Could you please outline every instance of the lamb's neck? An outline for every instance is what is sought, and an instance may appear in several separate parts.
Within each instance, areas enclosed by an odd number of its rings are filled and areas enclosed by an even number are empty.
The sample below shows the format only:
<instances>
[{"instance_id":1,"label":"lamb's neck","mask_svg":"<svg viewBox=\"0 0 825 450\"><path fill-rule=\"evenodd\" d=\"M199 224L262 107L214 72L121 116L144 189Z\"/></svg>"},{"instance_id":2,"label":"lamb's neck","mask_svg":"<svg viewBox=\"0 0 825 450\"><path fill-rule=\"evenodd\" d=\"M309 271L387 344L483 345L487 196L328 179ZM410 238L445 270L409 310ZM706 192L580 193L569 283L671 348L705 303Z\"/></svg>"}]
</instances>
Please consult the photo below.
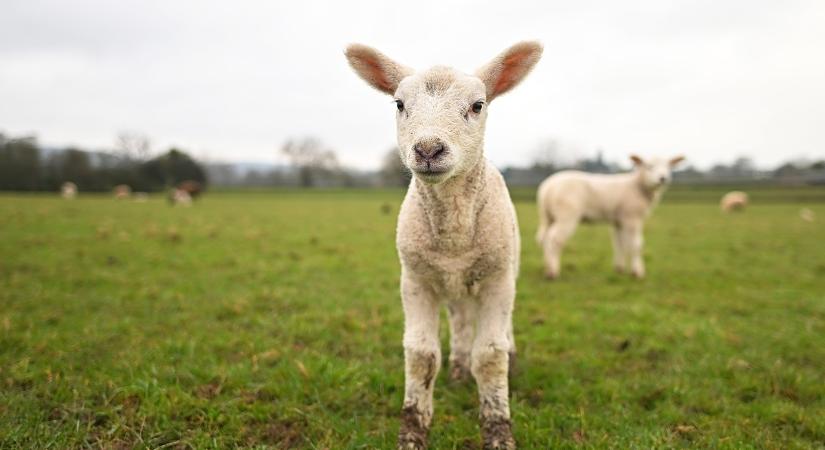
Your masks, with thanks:
<instances>
[{"instance_id":1,"label":"lamb's neck","mask_svg":"<svg viewBox=\"0 0 825 450\"><path fill-rule=\"evenodd\" d=\"M486 198L484 194L486 183L486 162L482 157L470 171L438 184L427 184L416 179L415 184L434 243L445 250L465 248L470 245L475 234L478 213L486 202Z\"/></svg>"},{"instance_id":2,"label":"lamb's neck","mask_svg":"<svg viewBox=\"0 0 825 450\"><path fill-rule=\"evenodd\" d=\"M641 173L639 172L634 172L634 181L639 193L648 203L649 207L653 207L657 205L664 189L664 186L659 186L652 188L646 186Z\"/></svg>"}]
</instances>

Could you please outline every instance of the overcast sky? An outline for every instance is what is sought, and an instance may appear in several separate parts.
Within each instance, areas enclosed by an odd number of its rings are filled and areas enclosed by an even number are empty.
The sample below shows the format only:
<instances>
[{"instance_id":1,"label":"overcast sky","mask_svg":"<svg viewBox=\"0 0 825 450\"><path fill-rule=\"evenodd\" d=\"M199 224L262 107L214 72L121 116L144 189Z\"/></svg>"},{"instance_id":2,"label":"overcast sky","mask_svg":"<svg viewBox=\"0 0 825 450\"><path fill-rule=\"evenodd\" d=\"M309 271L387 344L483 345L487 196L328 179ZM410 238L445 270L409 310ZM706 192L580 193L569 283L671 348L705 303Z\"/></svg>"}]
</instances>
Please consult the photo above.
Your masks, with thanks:
<instances>
[{"instance_id":1,"label":"overcast sky","mask_svg":"<svg viewBox=\"0 0 825 450\"><path fill-rule=\"evenodd\" d=\"M698 167L748 154L763 168L796 157L825 158L825 0L550 1L420 1L410 2L216 1L4 0L0 5L0 132L15 135L34 132L45 145L103 148L112 146L119 130L134 130L151 136L156 151L176 144L198 156L227 161L281 161L277 149L287 138L311 135L321 138L350 167L375 168L395 140L394 103L356 78L342 55L346 43L363 42L416 69L446 63L469 73L515 41L539 38L545 45L544 57L525 83L490 105L485 153L498 166L529 163L541 143L556 138L570 154L589 155L602 148L607 158L625 161L627 153L656 154L684 153Z\"/></svg>"}]
</instances>

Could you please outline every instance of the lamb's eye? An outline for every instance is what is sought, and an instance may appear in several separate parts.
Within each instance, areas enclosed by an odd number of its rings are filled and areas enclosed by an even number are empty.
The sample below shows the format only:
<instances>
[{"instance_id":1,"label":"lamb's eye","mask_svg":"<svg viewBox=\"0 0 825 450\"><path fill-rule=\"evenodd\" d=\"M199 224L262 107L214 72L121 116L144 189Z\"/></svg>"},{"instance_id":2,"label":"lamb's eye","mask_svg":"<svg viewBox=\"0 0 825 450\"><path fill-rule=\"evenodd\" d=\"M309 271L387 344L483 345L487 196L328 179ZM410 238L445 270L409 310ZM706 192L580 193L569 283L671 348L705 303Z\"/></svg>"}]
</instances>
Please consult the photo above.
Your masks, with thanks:
<instances>
[{"instance_id":1,"label":"lamb's eye","mask_svg":"<svg viewBox=\"0 0 825 450\"><path fill-rule=\"evenodd\" d=\"M475 113L480 113L483 107L484 102L482 101L478 101L472 104L471 110Z\"/></svg>"},{"instance_id":2,"label":"lamb's eye","mask_svg":"<svg viewBox=\"0 0 825 450\"><path fill-rule=\"evenodd\" d=\"M395 100L396 105L399 112L403 112L404 110L404 105L403 101L399 100Z\"/></svg>"}]
</instances>

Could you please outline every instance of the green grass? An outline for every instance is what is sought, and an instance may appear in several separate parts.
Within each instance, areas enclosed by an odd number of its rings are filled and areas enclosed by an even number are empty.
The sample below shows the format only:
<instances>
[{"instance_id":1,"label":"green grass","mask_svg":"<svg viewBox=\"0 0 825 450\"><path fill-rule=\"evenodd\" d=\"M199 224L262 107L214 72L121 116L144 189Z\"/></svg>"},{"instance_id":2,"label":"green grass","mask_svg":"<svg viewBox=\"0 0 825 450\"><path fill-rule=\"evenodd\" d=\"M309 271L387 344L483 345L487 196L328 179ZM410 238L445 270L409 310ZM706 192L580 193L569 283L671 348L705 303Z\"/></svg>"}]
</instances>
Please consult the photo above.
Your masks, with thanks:
<instances>
[{"instance_id":1,"label":"green grass","mask_svg":"<svg viewBox=\"0 0 825 450\"><path fill-rule=\"evenodd\" d=\"M402 194L396 191L211 193L192 209L169 208L159 198L143 204L89 195L70 202L47 196L0 195L0 448L230 448L235 447L341 449L393 447L403 393L402 316L398 291L399 268L394 247L395 220ZM694 202L663 201L648 223L646 255L649 278L640 282L612 274L608 230L603 227L581 227L564 255L562 280L550 284L541 277L541 255L533 240L536 218L532 202L516 202L524 241L515 317L520 369L510 382L514 431L521 448L823 448L825 436L825 204L775 196L739 215L721 215L715 204L718 195L704 193ZM432 449L479 448L475 385L449 385L442 370L437 381ZM814 224L798 218L802 206L818 214ZM446 356L446 321L442 321L444 348Z\"/></svg>"}]
</instances>

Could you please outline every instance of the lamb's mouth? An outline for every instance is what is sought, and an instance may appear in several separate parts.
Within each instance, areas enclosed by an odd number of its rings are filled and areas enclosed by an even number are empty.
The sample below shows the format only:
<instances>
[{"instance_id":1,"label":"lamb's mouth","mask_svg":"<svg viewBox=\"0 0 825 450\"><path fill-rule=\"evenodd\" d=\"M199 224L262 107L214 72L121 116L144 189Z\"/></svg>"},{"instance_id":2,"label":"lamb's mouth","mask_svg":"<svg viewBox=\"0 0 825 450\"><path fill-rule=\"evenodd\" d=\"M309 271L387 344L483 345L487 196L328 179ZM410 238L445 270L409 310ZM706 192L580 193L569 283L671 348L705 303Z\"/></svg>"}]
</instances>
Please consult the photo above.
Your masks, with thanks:
<instances>
[{"instance_id":1,"label":"lamb's mouth","mask_svg":"<svg viewBox=\"0 0 825 450\"><path fill-rule=\"evenodd\" d=\"M432 183L437 183L447 178L451 170L452 169L440 167L422 167L413 169L413 173L420 179L425 182Z\"/></svg>"},{"instance_id":2,"label":"lamb's mouth","mask_svg":"<svg viewBox=\"0 0 825 450\"><path fill-rule=\"evenodd\" d=\"M414 172L420 175L431 176L438 176L446 173L449 171L447 168L431 167L425 167L427 168L415 169Z\"/></svg>"}]
</instances>

